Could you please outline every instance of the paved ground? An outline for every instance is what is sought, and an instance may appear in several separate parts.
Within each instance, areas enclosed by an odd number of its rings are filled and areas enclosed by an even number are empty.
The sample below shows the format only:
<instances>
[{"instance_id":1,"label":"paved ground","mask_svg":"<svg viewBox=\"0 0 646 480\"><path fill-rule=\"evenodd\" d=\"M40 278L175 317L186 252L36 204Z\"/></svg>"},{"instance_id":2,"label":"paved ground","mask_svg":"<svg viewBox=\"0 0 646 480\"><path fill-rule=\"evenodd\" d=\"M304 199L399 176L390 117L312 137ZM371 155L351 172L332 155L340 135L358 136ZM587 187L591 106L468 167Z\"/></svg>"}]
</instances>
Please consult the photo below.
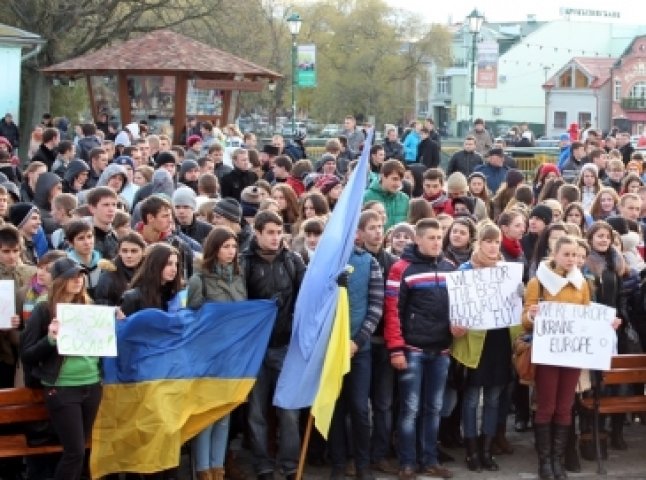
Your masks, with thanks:
<instances>
[{"instance_id":1,"label":"paved ground","mask_svg":"<svg viewBox=\"0 0 646 480\"><path fill-rule=\"evenodd\" d=\"M463 461L464 451L457 449L447 451L456 458L456 462L444 464L455 473L453 479L476 480L530 480L538 478L536 470L537 466L536 454L533 448L533 432L517 433L513 431L509 433L509 438L516 451L513 455L498 456L496 459L501 468L499 472L486 472L478 473L468 471ZM569 473L569 478L577 480L601 479L616 480L646 480L646 425L634 424L625 428L625 437L629 447L628 451L619 451L609 450L609 458L606 462L607 476L599 476L596 472L596 462L589 462L582 459L582 473ZM329 468L307 466L305 471L304 480L327 480L329 476ZM245 467L249 474L247 479L256 480L248 463L249 455L244 449L241 453ZM397 477L378 473L375 477L379 480L396 480ZM282 475L276 474L274 480L283 480ZM429 478L420 476L420 479Z\"/></svg>"}]
</instances>

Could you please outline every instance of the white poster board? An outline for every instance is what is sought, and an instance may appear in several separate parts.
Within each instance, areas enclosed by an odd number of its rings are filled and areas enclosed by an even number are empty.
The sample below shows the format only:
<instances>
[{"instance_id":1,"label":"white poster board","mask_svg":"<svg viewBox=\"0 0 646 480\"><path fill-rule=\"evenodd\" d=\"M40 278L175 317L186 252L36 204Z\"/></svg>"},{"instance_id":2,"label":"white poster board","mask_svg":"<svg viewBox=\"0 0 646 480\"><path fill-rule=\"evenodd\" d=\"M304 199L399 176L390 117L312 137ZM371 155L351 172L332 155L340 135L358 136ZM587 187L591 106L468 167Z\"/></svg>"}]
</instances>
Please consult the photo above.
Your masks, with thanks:
<instances>
[{"instance_id":1,"label":"white poster board","mask_svg":"<svg viewBox=\"0 0 646 480\"><path fill-rule=\"evenodd\" d=\"M521 323L522 305L522 283L523 265L519 263L507 262L502 262L495 267L456 271L446 274L446 280L449 296L451 324L477 330L486 330L510 327Z\"/></svg>"},{"instance_id":2,"label":"white poster board","mask_svg":"<svg viewBox=\"0 0 646 480\"><path fill-rule=\"evenodd\" d=\"M57 342L58 351L60 355L79 356L113 357L117 355L115 321L115 307L72 304L57 304L57 319L59 323Z\"/></svg>"},{"instance_id":3,"label":"white poster board","mask_svg":"<svg viewBox=\"0 0 646 480\"><path fill-rule=\"evenodd\" d=\"M0 280L0 329L7 329L11 328L11 317L16 315L15 296L15 284L14 280Z\"/></svg>"},{"instance_id":4,"label":"white poster board","mask_svg":"<svg viewBox=\"0 0 646 480\"><path fill-rule=\"evenodd\" d=\"M532 363L577 368L599 370L608 370L611 365L611 358L615 350L616 334L611 324L616 316L615 309L595 303L584 306L570 303L550 302L540 302L539 311L534 320L534 330L532 344Z\"/></svg>"}]
</instances>

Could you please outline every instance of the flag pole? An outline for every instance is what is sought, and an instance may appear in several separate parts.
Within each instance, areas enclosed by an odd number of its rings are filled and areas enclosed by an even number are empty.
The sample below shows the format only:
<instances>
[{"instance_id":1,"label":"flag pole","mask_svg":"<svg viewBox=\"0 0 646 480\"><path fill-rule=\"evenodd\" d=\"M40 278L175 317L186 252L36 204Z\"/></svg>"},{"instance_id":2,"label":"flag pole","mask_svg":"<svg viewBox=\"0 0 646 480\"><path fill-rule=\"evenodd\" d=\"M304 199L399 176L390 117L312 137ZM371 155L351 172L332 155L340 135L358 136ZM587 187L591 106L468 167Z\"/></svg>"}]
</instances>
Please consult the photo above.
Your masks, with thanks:
<instances>
[{"instance_id":1,"label":"flag pole","mask_svg":"<svg viewBox=\"0 0 646 480\"><path fill-rule=\"evenodd\" d=\"M298 466L295 480L302 480L307 452L308 447L314 418L311 413L308 416L308 420L304 434Z\"/></svg>"}]
</instances>

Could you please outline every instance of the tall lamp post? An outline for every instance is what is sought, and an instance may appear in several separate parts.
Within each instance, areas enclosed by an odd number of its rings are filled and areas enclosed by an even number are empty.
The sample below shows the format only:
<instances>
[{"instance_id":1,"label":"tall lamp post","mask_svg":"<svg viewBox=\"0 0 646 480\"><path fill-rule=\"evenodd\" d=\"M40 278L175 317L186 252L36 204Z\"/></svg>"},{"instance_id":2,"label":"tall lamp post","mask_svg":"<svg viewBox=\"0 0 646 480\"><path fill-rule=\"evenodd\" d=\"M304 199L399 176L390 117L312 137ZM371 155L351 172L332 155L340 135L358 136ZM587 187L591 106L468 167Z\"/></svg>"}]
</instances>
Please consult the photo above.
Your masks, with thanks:
<instances>
[{"instance_id":1,"label":"tall lamp post","mask_svg":"<svg viewBox=\"0 0 646 480\"><path fill-rule=\"evenodd\" d=\"M292 135L296 136L296 90L297 80L296 76L297 64L297 46L296 39L300 31L302 23L301 17L297 13L293 12L287 19L289 30L292 36L292 48L291 52L292 58L292 86L291 90L292 110Z\"/></svg>"},{"instance_id":2,"label":"tall lamp post","mask_svg":"<svg viewBox=\"0 0 646 480\"><path fill-rule=\"evenodd\" d=\"M471 123L473 123L474 117L474 106L475 84L476 49L477 43L477 37L481 29L484 17L476 8L467 16L468 28L472 36L471 61L470 105L469 106L469 119Z\"/></svg>"}]
</instances>

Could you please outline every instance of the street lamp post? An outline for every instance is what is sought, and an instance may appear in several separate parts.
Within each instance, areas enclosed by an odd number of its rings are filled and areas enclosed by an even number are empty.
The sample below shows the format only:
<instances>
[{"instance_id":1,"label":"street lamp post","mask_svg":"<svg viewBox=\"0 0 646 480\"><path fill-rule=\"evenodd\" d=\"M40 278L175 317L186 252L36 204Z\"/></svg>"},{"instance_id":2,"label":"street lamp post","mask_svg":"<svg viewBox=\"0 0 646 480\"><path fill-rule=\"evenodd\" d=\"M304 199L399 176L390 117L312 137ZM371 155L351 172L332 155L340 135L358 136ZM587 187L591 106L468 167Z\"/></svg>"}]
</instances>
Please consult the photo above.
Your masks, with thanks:
<instances>
[{"instance_id":1,"label":"street lamp post","mask_svg":"<svg viewBox=\"0 0 646 480\"><path fill-rule=\"evenodd\" d=\"M292 58L292 86L291 90L292 110L292 136L296 135L296 89L297 81L296 77L297 47L296 39L300 31L302 22L301 18L297 13L293 12L287 19L287 21L292 38L292 48L291 52Z\"/></svg>"},{"instance_id":2,"label":"street lamp post","mask_svg":"<svg viewBox=\"0 0 646 480\"><path fill-rule=\"evenodd\" d=\"M474 107L475 85L475 76L476 56L477 38L484 20L484 16L475 8L467 17L469 31L472 36L471 61L471 74L469 116L470 122L473 123L474 117Z\"/></svg>"}]
</instances>

